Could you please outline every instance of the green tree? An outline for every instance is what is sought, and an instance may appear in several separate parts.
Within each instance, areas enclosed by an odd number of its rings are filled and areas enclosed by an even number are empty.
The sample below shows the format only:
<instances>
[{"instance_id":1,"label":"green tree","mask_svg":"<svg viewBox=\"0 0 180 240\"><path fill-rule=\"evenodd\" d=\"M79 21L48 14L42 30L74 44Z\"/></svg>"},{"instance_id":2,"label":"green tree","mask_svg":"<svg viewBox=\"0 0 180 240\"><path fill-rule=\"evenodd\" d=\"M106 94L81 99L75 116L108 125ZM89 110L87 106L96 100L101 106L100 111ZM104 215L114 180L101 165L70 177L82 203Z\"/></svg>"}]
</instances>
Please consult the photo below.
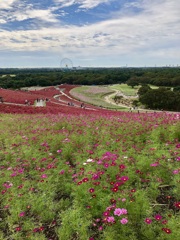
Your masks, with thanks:
<instances>
[{"instance_id":1,"label":"green tree","mask_svg":"<svg viewBox=\"0 0 180 240\"><path fill-rule=\"evenodd\" d=\"M134 87L139 85L139 82L137 78L133 77L131 78L126 82L129 87L130 85L133 89Z\"/></svg>"},{"instance_id":2,"label":"green tree","mask_svg":"<svg viewBox=\"0 0 180 240\"><path fill-rule=\"evenodd\" d=\"M141 86L138 91L138 95L141 96L148 92L150 90L151 90L150 86L146 84L142 86Z\"/></svg>"}]
</instances>

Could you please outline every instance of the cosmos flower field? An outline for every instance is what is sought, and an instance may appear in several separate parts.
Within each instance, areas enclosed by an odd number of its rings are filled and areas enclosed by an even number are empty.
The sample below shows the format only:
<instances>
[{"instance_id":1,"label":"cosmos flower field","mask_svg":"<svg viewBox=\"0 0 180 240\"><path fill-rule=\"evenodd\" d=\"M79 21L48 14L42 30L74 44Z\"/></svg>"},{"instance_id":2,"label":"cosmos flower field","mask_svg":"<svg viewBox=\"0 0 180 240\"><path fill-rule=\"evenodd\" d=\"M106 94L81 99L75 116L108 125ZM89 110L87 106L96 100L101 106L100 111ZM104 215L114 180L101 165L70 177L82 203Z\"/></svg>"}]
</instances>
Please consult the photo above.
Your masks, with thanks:
<instances>
[{"instance_id":1,"label":"cosmos flower field","mask_svg":"<svg viewBox=\"0 0 180 240\"><path fill-rule=\"evenodd\" d=\"M67 114L31 115L1 114L0 123L0 188L1 193L0 210L0 239L37 239L42 240L47 239L55 240L59 239L84 240L103 239L107 240L126 239L138 240L143 239L176 239L180 237L179 225L180 219L179 215L180 203L179 194L180 190L179 177L180 170L179 166L180 158L180 126L178 114L157 113L145 114L121 113L117 116L90 113L79 115Z\"/></svg>"}]
</instances>

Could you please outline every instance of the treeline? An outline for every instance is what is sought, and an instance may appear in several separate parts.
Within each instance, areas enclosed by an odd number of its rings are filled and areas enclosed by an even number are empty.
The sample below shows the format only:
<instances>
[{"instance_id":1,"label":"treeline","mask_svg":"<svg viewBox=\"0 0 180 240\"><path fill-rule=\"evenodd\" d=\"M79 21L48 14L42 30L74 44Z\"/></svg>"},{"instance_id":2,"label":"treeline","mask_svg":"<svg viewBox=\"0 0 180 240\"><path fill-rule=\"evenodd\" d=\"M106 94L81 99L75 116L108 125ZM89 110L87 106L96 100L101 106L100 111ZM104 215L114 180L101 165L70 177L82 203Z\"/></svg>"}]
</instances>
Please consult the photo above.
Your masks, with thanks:
<instances>
[{"instance_id":1,"label":"treeline","mask_svg":"<svg viewBox=\"0 0 180 240\"><path fill-rule=\"evenodd\" d=\"M138 92L139 98L139 102L145 105L146 108L160 110L180 111L180 87L176 87L172 89L167 87L160 87L157 89L151 89L149 85L143 85L143 86L139 88Z\"/></svg>"},{"instance_id":2,"label":"treeline","mask_svg":"<svg viewBox=\"0 0 180 240\"><path fill-rule=\"evenodd\" d=\"M176 87L180 86L180 68L171 68L165 67L167 68L97 68L78 70L69 70L63 71L60 69L53 68L55 69L46 68L38 69L0 69L0 87L4 88L8 88L17 89L23 87L38 86L53 86L62 84L67 83L67 84L88 85L96 85L117 84L126 83L127 81L136 82L144 84L150 84L158 86Z\"/></svg>"}]
</instances>

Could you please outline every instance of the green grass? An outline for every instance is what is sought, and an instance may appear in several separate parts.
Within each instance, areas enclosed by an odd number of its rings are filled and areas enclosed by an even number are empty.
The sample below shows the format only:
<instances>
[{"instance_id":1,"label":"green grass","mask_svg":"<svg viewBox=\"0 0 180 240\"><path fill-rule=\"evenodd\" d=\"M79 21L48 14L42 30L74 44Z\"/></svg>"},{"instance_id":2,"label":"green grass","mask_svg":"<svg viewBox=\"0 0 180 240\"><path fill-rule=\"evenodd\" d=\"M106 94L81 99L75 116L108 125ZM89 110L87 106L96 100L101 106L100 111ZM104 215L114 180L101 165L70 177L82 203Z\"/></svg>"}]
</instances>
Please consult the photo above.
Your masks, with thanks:
<instances>
[{"instance_id":1,"label":"green grass","mask_svg":"<svg viewBox=\"0 0 180 240\"><path fill-rule=\"evenodd\" d=\"M159 87L154 85L150 85L149 84L150 88L154 89L158 89Z\"/></svg>"},{"instance_id":2,"label":"green grass","mask_svg":"<svg viewBox=\"0 0 180 240\"><path fill-rule=\"evenodd\" d=\"M16 77L16 75L15 74L11 74L8 76L12 77ZM9 75L1 75L1 78L3 78Z\"/></svg>"},{"instance_id":3,"label":"green grass","mask_svg":"<svg viewBox=\"0 0 180 240\"><path fill-rule=\"evenodd\" d=\"M137 94L137 92L139 88L139 86L135 86L134 88L131 87L126 84L114 84L116 85L112 85L111 84L110 89L120 91L125 95L128 96L136 96Z\"/></svg>"},{"instance_id":4,"label":"green grass","mask_svg":"<svg viewBox=\"0 0 180 240\"><path fill-rule=\"evenodd\" d=\"M88 103L98 106L101 106L107 108L116 109L120 109L118 110L124 109L123 107L119 107L115 105L109 103L104 100L105 96L110 95L114 93L114 90L111 89L107 86L83 86L72 89L71 92L70 90L71 95L77 99L82 101Z\"/></svg>"}]
</instances>

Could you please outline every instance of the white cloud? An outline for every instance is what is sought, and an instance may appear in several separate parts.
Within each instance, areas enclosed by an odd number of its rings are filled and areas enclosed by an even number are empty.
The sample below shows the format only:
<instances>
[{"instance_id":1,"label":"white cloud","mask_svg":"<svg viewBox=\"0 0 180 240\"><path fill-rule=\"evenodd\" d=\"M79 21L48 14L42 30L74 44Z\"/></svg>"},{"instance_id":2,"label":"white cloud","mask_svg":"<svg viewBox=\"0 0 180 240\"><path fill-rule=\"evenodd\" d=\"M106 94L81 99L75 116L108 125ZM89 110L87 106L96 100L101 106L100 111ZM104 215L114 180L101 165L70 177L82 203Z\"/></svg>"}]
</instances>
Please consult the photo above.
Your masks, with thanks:
<instances>
[{"instance_id":1,"label":"white cloud","mask_svg":"<svg viewBox=\"0 0 180 240\"><path fill-rule=\"evenodd\" d=\"M17 0L1 0L0 3L0 9L7 9L11 8L13 3L17 2Z\"/></svg>"},{"instance_id":2,"label":"white cloud","mask_svg":"<svg viewBox=\"0 0 180 240\"><path fill-rule=\"evenodd\" d=\"M80 27L71 25L62 26L60 22L57 27L57 20L55 15L53 15L51 9L39 10L27 9L25 12L19 11L14 14L13 18L19 21L25 19L31 18L40 19L44 21L48 20L55 24L54 27L42 27L36 30L5 31L0 32L0 50L33 52L38 51L50 52L49 54L55 53L61 55L68 56L72 58L92 59L97 57L108 58L110 56L116 58L123 58L126 56L138 59L141 56L146 56L146 58L176 59L178 62L180 50L179 43L180 41L179 36L180 14L179 16L180 0L142 0L136 2L136 7L141 7L142 11L137 13L132 11L128 15L128 8L133 7L129 5L125 5L126 15L122 10L111 16L111 19L89 25L85 25ZM88 0L84 1L78 1L85 5L93 7L93 2L97 4L106 1L101 0L93 1ZM69 5L73 2L79 2L74 0L75 1L66 1ZM59 3L65 3L65 0L58 0Z\"/></svg>"},{"instance_id":3,"label":"white cloud","mask_svg":"<svg viewBox=\"0 0 180 240\"><path fill-rule=\"evenodd\" d=\"M80 6L80 8L93 8L97 6L102 3L106 3L114 1L112 0L54 0L55 2L60 4L61 7L67 7L75 4L79 4Z\"/></svg>"},{"instance_id":4,"label":"white cloud","mask_svg":"<svg viewBox=\"0 0 180 240\"><path fill-rule=\"evenodd\" d=\"M57 20L57 15L52 12L57 9L55 8L57 7L50 7L46 9L34 9L34 6L31 4L26 5L25 2L16 1L16 5L13 5L13 9L9 7L15 2L15 0L11 0L11 4L1 5L5 7L2 10L0 7L0 23L3 24L10 22L27 20L30 19L34 19L39 20L45 22L55 23L59 20ZM63 15L64 13L62 12L61 14ZM5 8L6 6L6 10Z\"/></svg>"},{"instance_id":5,"label":"white cloud","mask_svg":"<svg viewBox=\"0 0 180 240\"><path fill-rule=\"evenodd\" d=\"M40 10L30 9L25 11L19 12L15 12L14 15L13 15L11 20L22 21L22 20L31 19L38 19L49 22L57 22L56 16L53 13L52 15L51 9L44 10Z\"/></svg>"},{"instance_id":6,"label":"white cloud","mask_svg":"<svg viewBox=\"0 0 180 240\"><path fill-rule=\"evenodd\" d=\"M4 19L1 19L0 17L0 24L4 24L8 22Z\"/></svg>"}]
</instances>

